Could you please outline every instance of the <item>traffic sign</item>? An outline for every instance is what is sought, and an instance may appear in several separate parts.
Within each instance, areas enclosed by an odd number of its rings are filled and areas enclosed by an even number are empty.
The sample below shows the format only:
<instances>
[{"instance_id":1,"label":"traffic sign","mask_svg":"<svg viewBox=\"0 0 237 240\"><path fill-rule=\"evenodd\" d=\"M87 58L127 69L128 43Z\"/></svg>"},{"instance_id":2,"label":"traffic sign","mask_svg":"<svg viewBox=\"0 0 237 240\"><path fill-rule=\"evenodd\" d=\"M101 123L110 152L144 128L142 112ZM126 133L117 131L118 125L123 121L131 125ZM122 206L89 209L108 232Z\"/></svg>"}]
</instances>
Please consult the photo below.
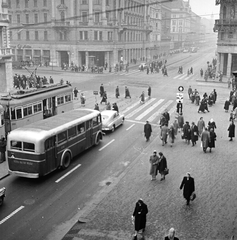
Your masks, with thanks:
<instances>
[{"instance_id":1,"label":"traffic sign","mask_svg":"<svg viewBox=\"0 0 237 240\"><path fill-rule=\"evenodd\" d=\"M98 91L93 91L94 96L95 95L98 95Z\"/></svg>"},{"instance_id":2,"label":"traffic sign","mask_svg":"<svg viewBox=\"0 0 237 240\"><path fill-rule=\"evenodd\" d=\"M183 92L184 91L184 87L183 86L179 86L178 89L178 91Z\"/></svg>"},{"instance_id":3,"label":"traffic sign","mask_svg":"<svg viewBox=\"0 0 237 240\"><path fill-rule=\"evenodd\" d=\"M183 103L183 93L177 93L176 96L176 102L178 103L179 102Z\"/></svg>"}]
</instances>

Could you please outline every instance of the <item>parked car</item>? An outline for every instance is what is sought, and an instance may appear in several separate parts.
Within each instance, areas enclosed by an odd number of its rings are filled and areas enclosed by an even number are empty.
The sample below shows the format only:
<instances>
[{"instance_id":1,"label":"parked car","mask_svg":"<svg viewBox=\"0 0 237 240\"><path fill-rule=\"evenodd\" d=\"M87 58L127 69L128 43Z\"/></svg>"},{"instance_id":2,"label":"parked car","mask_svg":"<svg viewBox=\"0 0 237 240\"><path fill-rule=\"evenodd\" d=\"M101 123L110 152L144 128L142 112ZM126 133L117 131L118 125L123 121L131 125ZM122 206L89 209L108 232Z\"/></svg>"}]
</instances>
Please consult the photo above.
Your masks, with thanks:
<instances>
[{"instance_id":1,"label":"parked car","mask_svg":"<svg viewBox=\"0 0 237 240\"><path fill-rule=\"evenodd\" d=\"M147 63L141 63L139 66L139 70L141 70L142 66L144 70L145 69L149 66L148 65Z\"/></svg>"},{"instance_id":2,"label":"parked car","mask_svg":"<svg viewBox=\"0 0 237 240\"><path fill-rule=\"evenodd\" d=\"M117 111L113 110L105 110L101 112L102 118L102 131L112 131L112 133L115 129L116 128L124 123L125 118L124 114L118 113Z\"/></svg>"}]
</instances>

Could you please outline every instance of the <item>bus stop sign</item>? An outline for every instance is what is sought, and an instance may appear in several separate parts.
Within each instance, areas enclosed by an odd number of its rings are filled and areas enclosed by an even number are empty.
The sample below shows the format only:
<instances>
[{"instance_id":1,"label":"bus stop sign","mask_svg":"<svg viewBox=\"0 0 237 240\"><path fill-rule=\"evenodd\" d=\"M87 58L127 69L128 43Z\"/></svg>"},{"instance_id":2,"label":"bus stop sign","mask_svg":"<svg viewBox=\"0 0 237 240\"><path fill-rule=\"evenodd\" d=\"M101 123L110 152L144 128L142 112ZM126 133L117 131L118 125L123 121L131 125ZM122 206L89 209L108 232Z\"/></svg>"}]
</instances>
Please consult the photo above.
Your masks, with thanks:
<instances>
[{"instance_id":1,"label":"bus stop sign","mask_svg":"<svg viewBox=\"0 0 237 240\"><path fill-rule=\"evenodd\" d=\"M178 89L179 92L183 92L184 91L184 87L183 86L179 86Z\"/></svg>"}]
</instances>

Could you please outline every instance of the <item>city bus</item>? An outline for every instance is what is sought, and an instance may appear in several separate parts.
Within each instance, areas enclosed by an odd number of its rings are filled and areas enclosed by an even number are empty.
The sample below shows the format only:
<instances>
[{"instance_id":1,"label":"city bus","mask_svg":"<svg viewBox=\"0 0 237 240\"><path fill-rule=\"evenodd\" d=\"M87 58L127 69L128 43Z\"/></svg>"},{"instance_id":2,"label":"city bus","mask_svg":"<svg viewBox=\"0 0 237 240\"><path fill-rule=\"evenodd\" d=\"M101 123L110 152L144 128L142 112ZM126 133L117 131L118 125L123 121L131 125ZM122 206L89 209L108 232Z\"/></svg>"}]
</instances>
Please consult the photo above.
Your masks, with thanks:
<instances>
[{"instance_id":1,"label":"city bus","mask_svg":"<svg viewBox=\"0 0 237 240\"><path fill-rule=\"evenodd\" d=\"M68 112L46 119L18 128L10 132L7 139L7 157L9 169L9 173L12 174L23 177L32 178L39 178L48 174L58 169L65 169L70 165L72 158L94 145L98 145L102 139L102 124L100 111L88 109L75 109Z\"/></svg>"},{"instance_id":2,"label":"city bus","mask_svg":"<svg viewBox=\"0 0 237 240\"><path fill-rule=\"evenodd\" d=\"M0 96L0 104L3 108L3 112L1 115L0 135L5 137L9 132L19 127L53 116L73 109L73 88L67 84L48 84L43 87L38 89L18 90L13 93Z\"/></svg>"}]
</instances>

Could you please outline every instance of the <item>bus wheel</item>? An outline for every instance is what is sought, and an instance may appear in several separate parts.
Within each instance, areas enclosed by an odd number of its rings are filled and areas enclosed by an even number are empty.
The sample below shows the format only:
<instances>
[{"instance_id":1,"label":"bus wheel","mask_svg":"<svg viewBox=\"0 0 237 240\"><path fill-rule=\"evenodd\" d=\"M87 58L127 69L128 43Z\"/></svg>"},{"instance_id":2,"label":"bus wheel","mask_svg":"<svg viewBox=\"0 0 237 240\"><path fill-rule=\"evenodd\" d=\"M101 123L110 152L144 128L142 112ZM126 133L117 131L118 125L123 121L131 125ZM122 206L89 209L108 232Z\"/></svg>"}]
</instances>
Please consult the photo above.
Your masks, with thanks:
<instances>
[{"instance_id":1,"label":"bus wheel","mask_svg":"<svg viewBox=\"0 0 237 240\"><path fill-rule=\"evenodd\" d=\"M95 145L98 145L100 142L101 137L101 133L98 133L96 136L95 141Z\"/></svg>"},{"instance_id":2,"label":"bus wheel","mask_svg":"<svg viewBox=\"0 0 237 240\"><path fill-rule=\"evenodd\" d=\"M69 152L66 152L63 158L62 165L62 169L65 169L69 167L71 160L71 156Z\"/></svg>"}]
</instances>

